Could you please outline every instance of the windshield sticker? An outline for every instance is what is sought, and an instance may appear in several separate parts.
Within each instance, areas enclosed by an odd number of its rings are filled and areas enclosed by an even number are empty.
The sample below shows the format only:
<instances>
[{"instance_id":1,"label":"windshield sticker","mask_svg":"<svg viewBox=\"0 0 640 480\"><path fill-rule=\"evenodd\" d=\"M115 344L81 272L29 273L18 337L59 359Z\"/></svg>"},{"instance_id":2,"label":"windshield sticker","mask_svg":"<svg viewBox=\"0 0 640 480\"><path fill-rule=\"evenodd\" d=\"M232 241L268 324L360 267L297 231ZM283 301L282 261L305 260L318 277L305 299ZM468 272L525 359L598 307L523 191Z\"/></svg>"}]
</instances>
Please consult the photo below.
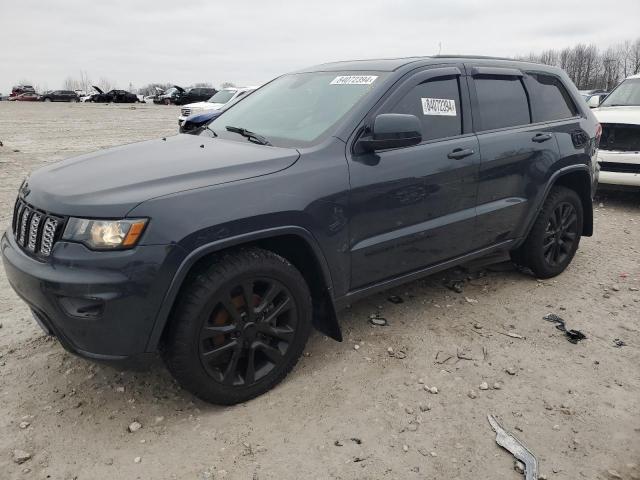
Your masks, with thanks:
<instances>
[{"instance_id":1,"label":"windshield sticker","mask_svg":"<svg viewBox=\"0 0 640 480\"><path fill-rule=\"evenodd\" d=\"M373 83L379 76L367 75L351 75L349 76L338 76L329 83L332 85L369 85Z\"/></svg>"},{"instance_id":2,"label":"windshield sticker","mask_svg":"<svg viewBox=\"0 0 640 480\"><path fill-rule=\"evenodd\" d=\"M455 100L451 99L425 98L421 98L422 108L424 115L447 116L457 116Z\"/></svg>"}]
</instances>

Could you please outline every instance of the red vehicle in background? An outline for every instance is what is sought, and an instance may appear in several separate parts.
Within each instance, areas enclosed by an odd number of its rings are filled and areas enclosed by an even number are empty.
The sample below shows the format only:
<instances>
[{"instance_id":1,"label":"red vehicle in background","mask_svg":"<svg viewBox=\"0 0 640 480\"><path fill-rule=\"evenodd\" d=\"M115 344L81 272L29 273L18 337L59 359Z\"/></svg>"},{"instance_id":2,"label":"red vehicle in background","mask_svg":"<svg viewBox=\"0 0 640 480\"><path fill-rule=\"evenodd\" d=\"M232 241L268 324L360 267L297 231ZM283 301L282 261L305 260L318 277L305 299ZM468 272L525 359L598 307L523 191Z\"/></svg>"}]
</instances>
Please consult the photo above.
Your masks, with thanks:
<instances>
[{"instance_id":1,"label":"red vehicle in background","mask_svg":"<svg viewBox=\"0 0 640 480\"><path fill-rule=\"evenodd\" d=\"M35 92L24 92L26 93L21 93L15 96L11 96L9 97L9 101L39 101L40 99L40 95L39 95Z\"/></svg>"},{"instance_id":2,"label":"red vehicle in background","mask_svg":"<svg viewBox=\"0 0 640 480\"><path fill-rule=\"evenodd\" d=\"M35 93L35 90L33 86L29 85L17 85L19 86L14 86L10 95L9 94L9 98L16 97L24 93Z\"/></svg>"}]
</instances>

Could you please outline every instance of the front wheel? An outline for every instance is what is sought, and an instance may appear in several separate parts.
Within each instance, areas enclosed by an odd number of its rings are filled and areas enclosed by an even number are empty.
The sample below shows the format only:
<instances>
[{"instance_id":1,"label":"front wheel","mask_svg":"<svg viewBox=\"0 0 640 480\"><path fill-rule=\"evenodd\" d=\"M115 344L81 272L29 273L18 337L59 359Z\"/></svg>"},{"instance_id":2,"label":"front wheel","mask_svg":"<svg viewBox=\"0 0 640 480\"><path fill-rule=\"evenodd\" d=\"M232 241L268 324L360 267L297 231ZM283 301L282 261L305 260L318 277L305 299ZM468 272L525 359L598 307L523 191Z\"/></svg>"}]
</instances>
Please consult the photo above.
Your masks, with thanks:
<instances>
[{"instance_id":1,"label":"front wheel","mask_svg":"<svg viewBox=\"0 0 640 480\"><path fill-rule=\"evenodd\" d=\"M42 101L46 102L50 102L52 101L51 98L46 98Z\"/></svg>"},{"instance_id":2,"label":"front wheel","mask_svg":"<svg viewBox=\"0 0 640 480\"><path fill-rule=\"evenodd\" d=\"M538 278L548 278L553 277L563 272L571 262L579 245L583 224L583 206L580 198L575 191L561 186L552 188L525 242L513 255L515 261L531 269Z\"/></svg>"},{"instance_id":3,"label":"front wheel","mask_svg":"<svg viewBox=\"0 0 640 480\"><path fill-rule=\"evenodd\" d=\"M311 329L312 307L309 290L300 272L286 260L272 252L256 248L251 248L223 254L190 281L182 293L172 316L163 348L163 356L169 370L183 387L205 401L228 405L246 401L267 391L279 383L295 365L303 351Z\"/></svg>"}]
</instances>

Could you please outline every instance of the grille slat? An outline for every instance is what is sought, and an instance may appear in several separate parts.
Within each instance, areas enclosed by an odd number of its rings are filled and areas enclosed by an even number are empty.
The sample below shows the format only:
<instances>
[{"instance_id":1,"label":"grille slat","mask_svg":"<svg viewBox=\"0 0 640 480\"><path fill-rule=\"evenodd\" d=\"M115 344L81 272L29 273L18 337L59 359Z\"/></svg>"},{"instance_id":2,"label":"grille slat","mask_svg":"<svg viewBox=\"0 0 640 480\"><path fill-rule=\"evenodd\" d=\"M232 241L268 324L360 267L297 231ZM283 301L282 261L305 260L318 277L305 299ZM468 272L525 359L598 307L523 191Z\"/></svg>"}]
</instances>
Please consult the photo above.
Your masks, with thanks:
<instances>
[{"instance_id":1,"label":"grille slat","mask_svg":"<svg viewBox=\"0 0 640 480\"><path fill-rule=\"evenodd\" d=\"M45 213L32 207L22 200L18 199L14 211L14 216L12 224L14 236L18 245L28 253L40 257L47 257L51 254L53 247L59 236L64 220L59 217Z\"/></svg>"}]
</instances>

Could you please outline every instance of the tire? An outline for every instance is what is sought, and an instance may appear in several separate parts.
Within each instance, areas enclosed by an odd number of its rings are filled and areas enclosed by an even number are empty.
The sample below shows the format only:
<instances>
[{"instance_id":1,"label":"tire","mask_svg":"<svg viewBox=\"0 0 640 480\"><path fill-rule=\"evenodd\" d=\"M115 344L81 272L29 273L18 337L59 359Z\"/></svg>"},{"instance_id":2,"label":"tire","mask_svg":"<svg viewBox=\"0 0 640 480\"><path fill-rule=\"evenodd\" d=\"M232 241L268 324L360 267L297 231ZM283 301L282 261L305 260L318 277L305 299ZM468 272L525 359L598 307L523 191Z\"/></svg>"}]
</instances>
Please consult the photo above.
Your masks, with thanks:
<instances>
[{"instance_id":1,"label":"tire","mask_svg":"<svg viewBox=\"0 0 640 480\"><path fill-rule=\"evenodd\" d=\"M561 186L556 186L551 189L536 220L523 245L512 253L512 258L515 262L532 270L535 276L539 278L548 278L556 276L563 272L571 262L579 245L583 224L583 206L580 198L575 191Z\"/></svg>"},{"instance_id":2,"label":"tire","mask_svg":"<svg viewBox=\"0 0 640 480\"><path fill-rule=\"evenodd\" d=\"M45 98L44 97L43 102L50 102L52 101L51 98Z\"/></svg>"},{"instance_id":3,"label":"tire","mask_svg":"<svg viewBox=\"0 0 640 480\"><path fill-rule=\"evenodd\" d=\"M286 260L272 252L257 248L251 248L223 254L191 279L182 290L170 319L169 328L161 350L167 367L182 387L202 399L215 404L230 405L249 400L269 390L282 381L295 365L302 353L311 330L312 320L312 305L309 290L301 273ZM252 309L245 308L250 302L254 305Z\"/></svg>"}]
</instances>

